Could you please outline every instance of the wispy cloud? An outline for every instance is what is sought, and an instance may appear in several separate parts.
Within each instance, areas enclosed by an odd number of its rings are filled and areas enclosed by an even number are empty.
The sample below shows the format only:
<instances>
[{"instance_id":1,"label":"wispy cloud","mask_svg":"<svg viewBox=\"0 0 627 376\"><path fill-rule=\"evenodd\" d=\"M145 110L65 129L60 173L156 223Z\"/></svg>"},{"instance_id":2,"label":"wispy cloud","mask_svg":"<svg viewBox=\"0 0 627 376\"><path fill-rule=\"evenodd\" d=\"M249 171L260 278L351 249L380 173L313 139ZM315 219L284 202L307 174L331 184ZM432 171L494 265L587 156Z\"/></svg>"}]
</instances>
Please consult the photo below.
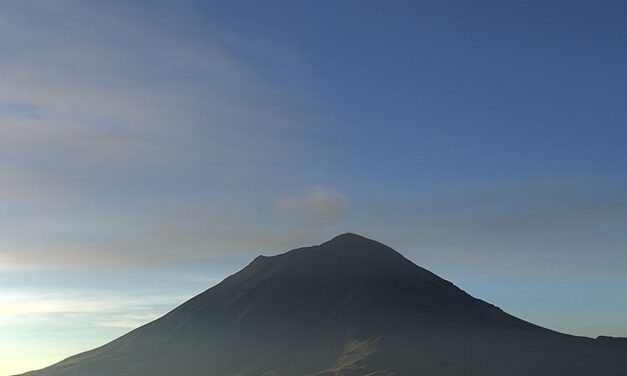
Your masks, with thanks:
<instances>
[{"instance_id":1,"label":"wispy cloud","mask_svg":"<svg viewBox=\"0 0 627 376\"><path fill-rule=\"evenodd\" d=\"M276 179L273 162L302 147L295 136L314 118L300 105L307 94L292 75L281 83L266 77L262 67L249 63L249 58L261 53L266 66L276 65L286 72L295 69L298 54L285 47L262 41L244 40L226 30L206 25L207 20L183 9L147 8L129 4L122 13L116 5L37 2L4 4L0 22L0 75L4 78L0 90L0 197L2 201L0 260L4 265L106 265L151 264L220 246L231 228L245 229L253 220L255 210L245 202L250 196L245 187ZM256 189L256 193L271 200L273 194Z\"/></svg>"},{"instance_id":2,"label":"wispy cloud","mask_svg":"<svg viewBox=\"0 0 627 376\"><path fill-rule=\"evenodd\" d=\"M328 188L321 186L315 186L308 191L298 195L284 197L278 204L278 209L283 213L292 219L307 222L318 222L335 221L343 215L347 207L347 202L346 195L337 189Z\"/></svg>"},{"instance_id":3,"label":"wispy cloud","mask_svg":"<svg viewBox=\"0 0 627 376\"><path fill-rule=\"evenodd\" d=\"M104 296L94 293L88 294L71 291L64 293L57 290L53 292L32 292L16 294L15 292L5 293L0 301L0 317L3 325L19 326L45 322L56 325L81 326L96 326L115 327L131 329L155 319L166 312L176 300L169 296L152 297Z\"/></svg>"}]
</instances>

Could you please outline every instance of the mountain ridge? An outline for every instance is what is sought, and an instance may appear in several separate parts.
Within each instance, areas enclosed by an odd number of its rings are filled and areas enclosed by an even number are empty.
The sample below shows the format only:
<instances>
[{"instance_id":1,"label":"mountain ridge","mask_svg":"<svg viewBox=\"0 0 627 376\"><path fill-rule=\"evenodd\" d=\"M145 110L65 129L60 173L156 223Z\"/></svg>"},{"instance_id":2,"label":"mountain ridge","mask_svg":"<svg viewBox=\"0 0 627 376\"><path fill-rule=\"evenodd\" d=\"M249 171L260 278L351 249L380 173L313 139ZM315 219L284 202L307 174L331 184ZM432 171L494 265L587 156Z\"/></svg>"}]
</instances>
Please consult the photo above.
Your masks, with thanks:
<instances>
[{"instance_id":1,"label":"mountain ridge","mask_svg":"<svg viewBox=\"0 0 627 376\"><path fill-rule=\"evenodd\" d=\"M432 375L572 375L614 374L626 364L627 347L619 340L595 340L561 334L514 317L491 304L471 296L450 282L415 264L387 245L347 232L317 246L299 248L274 256L258 256L241 270L159 318L99 348L72 357L45 369L24 374L30 376L182 375L187 376L210 374L220 376L319 375L353 376L362 375L413 375L422 372Z\"/></svg>"}]
</instances>

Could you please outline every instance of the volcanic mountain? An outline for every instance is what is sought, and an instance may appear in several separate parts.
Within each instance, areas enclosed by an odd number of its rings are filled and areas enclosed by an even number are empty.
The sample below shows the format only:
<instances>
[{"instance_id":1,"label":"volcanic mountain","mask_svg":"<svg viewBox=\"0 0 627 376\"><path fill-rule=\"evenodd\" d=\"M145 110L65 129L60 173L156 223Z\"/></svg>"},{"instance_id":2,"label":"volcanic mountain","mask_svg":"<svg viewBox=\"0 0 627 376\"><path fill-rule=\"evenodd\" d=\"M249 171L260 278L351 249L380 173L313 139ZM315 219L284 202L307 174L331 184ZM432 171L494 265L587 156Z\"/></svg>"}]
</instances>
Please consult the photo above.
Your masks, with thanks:
<instances>
[{"instance_id":1,"label":"volcanic mountain","mask_svg":"<svg viewBox=\"0 0 627 376\"><path fill-rule=\"evenodd\" d=\"M30 376L254 376L304 375L319 376L404 375L455 376L526 375L627 375L627 339L598 338L594 339L565 335L523 321L486 302L472 297L449 282L418 266L387 246L354 234L344 234L318 246L297 249L272 257L259 256L243 269L160 318L101 347L69 358L48 368L24 374Z\"/></svg>"}]
</instances>

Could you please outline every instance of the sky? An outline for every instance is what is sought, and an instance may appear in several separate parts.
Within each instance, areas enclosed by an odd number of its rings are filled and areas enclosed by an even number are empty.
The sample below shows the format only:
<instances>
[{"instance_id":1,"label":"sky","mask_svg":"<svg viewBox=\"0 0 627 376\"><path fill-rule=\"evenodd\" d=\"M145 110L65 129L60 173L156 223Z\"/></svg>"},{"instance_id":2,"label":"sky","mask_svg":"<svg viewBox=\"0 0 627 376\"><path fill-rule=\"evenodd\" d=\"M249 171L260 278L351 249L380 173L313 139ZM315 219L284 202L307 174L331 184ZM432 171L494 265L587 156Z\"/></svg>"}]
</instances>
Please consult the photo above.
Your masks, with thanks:
<instances>
[{"instance_id":1,"label":"sky","mask_svg":"<svg viewBox=\"0 0 627 376\"><path fill-rule=\"evenodd\" d=\"M41 1L0 1L0 376L36 369L97 346L159 316L240 269L258 254L270 255L323 242L340 233L351 231L381 241L466 291L528 321L570 334L627 336L627 69L627 3L620 1L244 1Z\"/></svg>"}]
</instances>

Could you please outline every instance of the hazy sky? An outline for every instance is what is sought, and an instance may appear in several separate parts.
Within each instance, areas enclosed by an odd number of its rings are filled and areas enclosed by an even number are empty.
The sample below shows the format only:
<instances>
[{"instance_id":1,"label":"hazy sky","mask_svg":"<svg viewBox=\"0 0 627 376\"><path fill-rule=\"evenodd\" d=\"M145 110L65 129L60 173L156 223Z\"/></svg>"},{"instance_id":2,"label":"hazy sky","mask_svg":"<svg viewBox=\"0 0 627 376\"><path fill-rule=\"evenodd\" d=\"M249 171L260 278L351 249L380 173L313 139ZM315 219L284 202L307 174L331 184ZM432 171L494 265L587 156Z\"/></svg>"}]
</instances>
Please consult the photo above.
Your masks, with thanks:
<instances>
[{"instance_id":1,"label":"hazy sky","mask_svg":"<svg viewBox=\"0 0 627 376\"><path fill-rule=\"evenodd\" d=\"M347 230L382 241L474 295L535 323L572 334L627 336L627 4L623 1L326 1L235 1L192 2L0 1L0 375L32 370L101 344L164 313L242 267L257 254L271 254L324 241Z\"/></svg>"}]
</instances>

